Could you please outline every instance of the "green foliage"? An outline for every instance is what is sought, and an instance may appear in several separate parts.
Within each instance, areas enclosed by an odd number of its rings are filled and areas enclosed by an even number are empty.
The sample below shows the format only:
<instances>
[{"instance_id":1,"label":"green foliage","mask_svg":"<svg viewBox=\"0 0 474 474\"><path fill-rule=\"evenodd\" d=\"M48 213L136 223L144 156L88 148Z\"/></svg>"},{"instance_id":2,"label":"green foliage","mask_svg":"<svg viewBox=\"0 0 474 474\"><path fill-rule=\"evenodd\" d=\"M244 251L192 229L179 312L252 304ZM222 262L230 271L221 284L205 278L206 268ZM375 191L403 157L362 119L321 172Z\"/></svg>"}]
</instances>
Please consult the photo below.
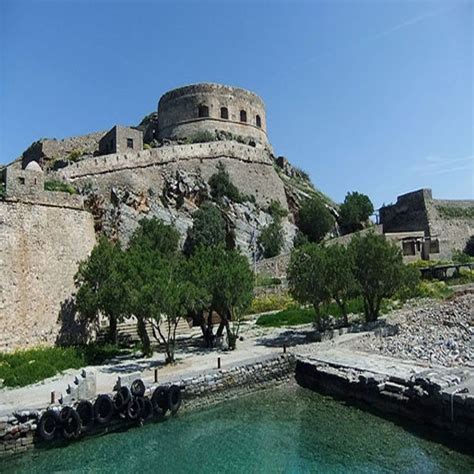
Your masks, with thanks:
<instances>
[{"instance_id":1,"label":"green foliage","mask_svg":"<svg viewBox=\"0 0 474 474\"><path fill-rule=\"evenodd\" d=\"M0 199L4 199L6 196L6 190L5 183L1 182L0 183Z\"/></svg>"},{"instance_id":2,"label":"green foliage","mask_svg":"<svg viewBox=\"0 0 474 474\"><path fill-rule=\"evenodd\" d=\"M155 252L166 256L176 254L178 250L180 234L173 226L167 225L162 221L156 218L151 219L142 219L139 223L139 225L131 237L129 247L135 249L141 248L145 252Z\"/></svg>"},{"instance_id":3,"label":"green foliage","mask_svg":"<svg viewBox=\"0 0 474 474\"><path fill-rule=\"evenodd\" d=\"M330 297L329 289L326 283L326 275L324 270L326 267L326 253L322 246L315 244L308 244L297 248L292 252L288 269L287 274L291 294L300 304L312 304L316 315L316 321L319 330L325 330L327 323L327 317L320 312L321 305L329 301Z\"/></svg>"},{"instance_id":4,"label":"green foliage","mask_svg":"<svg viewBox=\"0 0 474 474\"><path fill-rule=\"evenodd\" d=\"M319 198L316 197L306 200L303 204L300 210L299 215L298 227L307 237L309 241L317 243L323 240L326 234L330 231L334 224L334 220L330 212L325 205Z\"/></svg>"},{"instance_id":5,"label":"green foliage","mask_svg":"<svg viewBox=\"0 0 474 474\"><path fill-rule=\"evenodd\" d=\"M224 196L234 202L242 202L242 198L236 186L232 182L230 176L222 162L217 165L217 172L212 175L209 180L209 184L211 189L211 195L216 201L220 202Z\"/></svg>"},{"instance_id":6,"label":"green foliage","mask_svg":"<svg viewBox=\"0 0 474 474\"><path fill-rule=\"evenodd\" d=\"M252 302L247 314L256 314L271 311L289 309L287 308L295 307L296 304L289 294L277 294L273 295L270 295L255 297Z\"/></svg>"},{"instance_id":7,"label":"green foliage","mask_svg":"<svg viewBox=\"0 0 474 474\"><path fill-rule=\"evenodd\" d=\"M216 138L215 134L207 130L202 130L204 131L199 131L189 137L186 138L186 143L192 144L195 143L202 143L211 142L216 140Z\"/></svg>"},{"instance_id":8,"label":"green foliage","mask_svg":"<svg viewBox=\"0 0 474 474\"><path fill-rule=\"evenodd\" d=\"M452 260L454 263L458 263L463 264L470 263L474 260L470 255L465 252L460 251L458 250L454 250L452 254Z\"/></svg>"},{"instance_id":9,"label":"green foliage","mask_svg":"<svg viewBox=\"0 0 474 474\"><path fill-rule=\"evenodd\" d=\"M272 277L264 274L257 274L255 277L255 286L258 287L267 287L272 286L281 285L281 279L276 277Z\"/></svg>"},{"instance_id":10,"label":"green foliage","mask_svg":"<svg viewBox=\"0 0 474 474\"><path fill-rule=\"evenodd\" d=\"M143 148L145 150L151 150L153 148L150 144L146 143L144 143Z\"/></svg>"},{"instance_id":11,"label":"green foliage","mask_svg":"<svg viewBox=\"0 0 474 474\"><path fill-rule=\"evenodd\" d=\"M404 284L405 271L401 253L396 245L386 240L384 236L370 232L363 236L356 234L348 245L354 260L354 275L363 298L364 302L366 322L375 321L379 314L383 298L391 298Z\"/></svg>"},{"instance_id":12,"label":"green foliage","mask_svg":"<svg viewBox=\"0 0 474 474\"><path fill-rule=\"evenodd\" d=\"M76 283L79 287L76 297L76 306L82 316L92 321L97 320L100 314L105 314L109 319L109 342L117 344L117 324L127 313L127 299L124 291L123 258L123 253L119 245L112 243L103 235L87 260L82 262L75 277Z\"/></svg>"},{"instance_id":13,"label":"green foliage","mask_svg":"<svg viewBox=\"0 0 474 474\"><path fill-rule=\"evenodd\" d=\"M347 194L343 203L340 207L339 218L339 223L344 233L350 233L362 229L362 223L366 222L371 214L375 211L372 203L367 195L356 192L352 192Z\"/></svg>"},{"instance_id":14,"label":"green foliage","mask_svg":"<svg viewBox=\"0 0 474 474\"><path fill-rule=\"evenodd\" d=\"M49 191L62 192L66 192L72 195L72 194L76 194L77 192L75 188L69 184L56 180L47 180L44 184L44 190Z\"/></svg>"},{"instance_id":15,"label":"green foliage","mask_svg":"<svg viewBox=\"0 0 474 474\"><path fill-rule=\"evenodd\" d=\"M302 233L299 229L295 235L293 242L293 246L296 248L310 243L306 235Z\"/></svg>"},{"instance_id":16,"label":"green foliage","mask_svg":"<svg viewBox=\"0 0 474 474\"><path fill-rule=\"evenodd\" d=\"M4 386L11 387L26 386L56 375L65 370L73 368L77 369L87 365L99 365L104 363L108 359L122 352L115 346L108 345L103 346L92 344L90 345L64 348L60 347L52 347L38 348L18 351L11 353L0 353L0 379L3 379Z\"/></svg>"},{"instance_id":17,"label":"green foliage","mask_svg":"<svg viewBox=\"0 0 474 474\"><path fill-rule=\"evenodd\" d=\"M445 282L438 281L434 280L432 281L422 280L417 286L415 296L422 298L431 298L443 300L452 296L453 292Z\"/></svg>"},{"instance_id":18,"label":"green foliage","mask_svg":"<svg viewBox=\"0 0 474 474\"><path fill-rule=\"evenodd\" d=\"M322 249L325 254L324 267L319 270L324 272L325 280L325 284L328 290L330 297L335 300L340 309L346 326L348 322L346 303L349 298L354 297L357 293L357 286L354 275L354 265L351 253L343 246L335 244Z\"/></svg>"},{"instance_id":19,"label":"green foliage","mask_svg":"<svg viewBox=\"0 0 474 474\"><path fill-rule=\"evenodd\" d=\"M83 156L85 153L83 150L79 149L73 149L69 154L66 159L69 161L75 162L77 161L79 157Z\"/></svg>"},{"instance_id":20,"label":"green foliage","mask_svg":"<svg viewBox=\"0 0 474 474\"><path fill-rule=\"evenodd\" d=\"M271 200L271 201L266 210L266 212L270 214L274 219L280 219L287 216L288 215L288 211L282 207L282 206L279 201Z\"/></svg>"},{"instance_id":21,"label":"green foliage","mask_svg":"<svg viewBox=\"0 0 474 474\"><path fill-rule=\"evenodd\" d=\"M257 242L262 252L264 258L270 258L279 255L284 243L283 230L280 219L275 217L274 221L264 228L263 229L260 234Z\"/></svg>"},{"instance_id":22,"label":"green foliage","mask_svg":"<svg viewBox=\"0 0 474 474\"><path fill-rule=\"evenodd\" d=\"M188 255L192 254L197 247L202 246L212 246L225 245L226 239L226 224L221 212L216 206L211 203L204 203L193 215L193 226L188 228L187 237L184 247L184 251Z\"/></svg>"},{"instance_id":23,"label":"green foliage","mask_svg":"<svg viewBox=\"0 0 474 474\"><path fill-rule=\"evenodd\" d=\"M437 206L436 208L441 216L448 219L454 218L467 219L474 219L474 206L461 208L463 207L445 206Z\"/></svg>"},{"instance_id":24,"label":"green foliage","mask_svg":"<svg viewBox=\"0 0 474 474\"><path fill-rule=\"evenodd\" d=\"M464 251L467 254L472 257L474 257L474 235L470 236L470 237L466 243Z\"/></svg>"},{"instance_id":25,"label":"green foliage","mask_svg":"<svg viewBox=\"0 0 474 474\"><path fill-rule=\"evenodd\" d=\"M402 285L396 293L396 297L401 300L405 301L410 298L414 298L419 296L418 292L421 279L421 275L419 270L415 265L407 264L402 269Z\"/></svg>"}]
</instances>

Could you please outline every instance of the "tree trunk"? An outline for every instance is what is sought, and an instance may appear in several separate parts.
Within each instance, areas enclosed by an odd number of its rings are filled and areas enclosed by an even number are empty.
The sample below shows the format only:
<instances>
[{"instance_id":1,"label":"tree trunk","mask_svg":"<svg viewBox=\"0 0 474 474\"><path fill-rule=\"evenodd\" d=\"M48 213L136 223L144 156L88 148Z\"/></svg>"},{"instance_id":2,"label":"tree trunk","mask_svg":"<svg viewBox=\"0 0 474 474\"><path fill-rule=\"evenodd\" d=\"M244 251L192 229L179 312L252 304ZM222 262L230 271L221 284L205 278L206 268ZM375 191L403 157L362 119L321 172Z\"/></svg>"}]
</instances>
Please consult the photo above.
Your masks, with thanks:
<instances>
[{"instance_id":1,"label":"tree trunk","mask_svg":"<svg viewBox=\"0 0 474 474\"><path fill-rule=\"evenodd\" d=\"M345 327L349 325L348 321L348 317L346 305L345 300L343 299L336 298L335 300L341 311Z\"/></svg>"},{"instance_id":2,"label":"tree trunk","mask_svg":"<svg viewBox=\"0 0 474 474\"><path fill-rule=\"evenodd\" d=\"M145 355L149 356L152 352L151 349L151 344L146 328L146 323L144 318L142 317L137 317L137 331L141 341L143 347L143 351Z\"/></svg>"},{"instance_id":3,"label":"tree trunk","mask_svg":"<svg viewBox=\"0 0 474 474\"><path fill-rule=\"evenodd\" d=\"M117 320L116 316L112 315L109 315L109 328L108 339L111 344L116 345L117 343Z\"/></svg>"},{"instance_id":4,"label":"tree trunk","mask_svg":"<svg viewBox=\"0 0 474 474\"><path fill-rule=\"evenodd\" d=\"M319 303L313 303L313 307L316 315L316 324L318 331L322 331L323 330L322 325L320 310L320 306Z\"/></svg>"}]
</instances>

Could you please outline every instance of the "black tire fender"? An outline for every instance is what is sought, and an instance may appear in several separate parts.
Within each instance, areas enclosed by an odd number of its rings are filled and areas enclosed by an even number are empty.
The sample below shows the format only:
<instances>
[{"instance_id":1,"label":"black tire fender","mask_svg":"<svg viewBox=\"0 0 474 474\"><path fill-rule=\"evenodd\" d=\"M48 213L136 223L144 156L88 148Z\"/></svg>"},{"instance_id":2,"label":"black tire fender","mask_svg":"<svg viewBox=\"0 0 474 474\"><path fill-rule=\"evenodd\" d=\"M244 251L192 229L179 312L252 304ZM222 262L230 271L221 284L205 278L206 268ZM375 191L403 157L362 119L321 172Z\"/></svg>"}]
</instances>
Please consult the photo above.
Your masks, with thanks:
<instances>
[{"instance_id":1,"label":"black tire fender","mask_svg":"<svg viewBox=\"0 0 474 474\"><path fill-rule=\"evenodd\" d=\"M103 394L97 397L94 404L94 414L96 421L100 424L105 424L109 423L114 413L114 404L112 400L109 395Z\"/></svg>"},{"instance_id":2,"label":"black tire fender","mask_svg":"<svg viewBox=\"0 0 474 474\"><path fill-rule=\"evenodd\" d=\"M158 386L154 391L152 395L151 401L155 412L159 417L163 417L168 409L168 388L164 386Z\"/></svg>"},{"instance_id":3,"label":"black tire fender","mask_svg":"<svg viewBox=\"0 0 474 474\"><path fill-rule=\"evenodd\" d=\"M79 416L81 423L81 431L89 431L92 427L94 423L94 407L90 401L86 400L80 400L76 407L76 411Z\"/></svg>"},{"instance_id":4,"label":"black tire fender","mask_svg":"<svg viewBox=\"0 0 474 474\"><path fill-rule=\"evenodd\" d=\"M142 400L143 400L143 404L141 412L141 418L146 421L152 418L154 413L154 409L151 400L147 397L143 397Z\"/></svg>"},{"instance_id":5,"label":"black tire fender","mask_svg":"<svg viewBox=\"0 0 474 474\"><path fill-rule=\"evenodd\" d=\"M55 438L58 428L60 425L59 415L57 411L53 410L48 410L43 413L38 423L37 430L39 437L45 441L51 441Z\"/></svg>"},{"instance_id":6,"label":"black tire fender","mask_svg":"<svg viewBox=\"0 0 474 474\"><path fill-rule=\"evenodd\" d=\"M75 410L71 408L67 420L63 422L62 430L62 434L64 438L68 440L77 439L81 432L81 425L82 425L80 416L78 414Z\"/></svg>"},{"instance_id":7,"label":"black tire fender","mask_svg":"<svg viewBox=\"0 0 474 474\"><path fill-rule=\"evenodd\" d=\"M182 401L182 395L180 387L176 385L172 385L169 387L168 394L168 407L171 412L172 413L176 413L179 409L181 405Z\"/></svg>"},{"instance_id":8,"label":"black tire fender","mask_svg":"<svg viewBox=\"0 0 474 474\"><path fill-rule=\"evenodd\" d=\"M131 387L131 392L133 396L138 397L143 397L145 393L146 388L144 383L141 379L137 379L132 382Z\"/></svg>"},{"instance_id":9,"label":"black tire fender","mask_svg":"<svg viewBox=\"0 0 474 474\"><path fill-rule=\"evenodd\" d=\"M126 414L128 419L132 421L133 421L137 420L140 416L141 410L141 405L137 398L132 398L129 402L126 409Z\"/></svg>"},{"instance_id":10,"label":"black tire fender","mask_svg":"<svg viewBox=\"0 0 474 474\"><path fill-rule=\"evenodd\" d=\"M63 425L67 422L71 415L72 409L73 411L72 407L68 406L65 406L60 409L58 417L60 422L62 426Z\"/></svg>"}]
</instances>

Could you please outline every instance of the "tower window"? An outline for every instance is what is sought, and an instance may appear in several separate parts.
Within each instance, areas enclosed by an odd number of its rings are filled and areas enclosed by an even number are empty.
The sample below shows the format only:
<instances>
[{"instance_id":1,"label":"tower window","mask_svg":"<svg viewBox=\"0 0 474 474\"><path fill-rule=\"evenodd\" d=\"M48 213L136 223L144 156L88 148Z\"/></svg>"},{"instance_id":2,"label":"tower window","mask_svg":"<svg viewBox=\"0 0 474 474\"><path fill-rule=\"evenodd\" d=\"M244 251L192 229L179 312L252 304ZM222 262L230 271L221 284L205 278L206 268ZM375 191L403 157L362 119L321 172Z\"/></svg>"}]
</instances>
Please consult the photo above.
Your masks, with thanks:
<instances>
[{"instance_id":1,"label":"tower window","mask_svg":"<svg viewBox=\"0 0 474 474\"><path fill-rule=\"evenodd\" d=\"M229 118L228 113L228 109L226 107L222 107L220 113L221 118L223 119L227 119Z\"/></svg>"},{"instance_id":2,"label":"tower window","mask_svg":"<svg viewBox=\"0 0 474 474\"><path fill-rule=\"evenodd\" d=\"M198 117L209 117L209 107L205 105L200 105L198 109Z\"/></svg>"},{"instance_id":3,"label":"tower window","mask_svg":"<svg viewBox=\"0 0 474 474\"><path fill-rule=\"evenodd\" d=\"M245 110L241 110L240 113L240 121L243 122L247 122L247 114Z\"/></svg>"},{"instance_id":4,"label":"tower window","mask_svg":"<svg viewBox=\"0 0 474 474\"><path fill-rule=\"evenodd\" d=\"M127 138L127 148L132 148L133 150L133 139L129 138Z\"/></svg>"},{"instance_id":5,"label":"tower window","mask_svg":"<svg viewBox=\"0 0 474 474\"><path fill-rule=\"evenodd\" d=\"M256 126L260 128L261 126L261 117L258 115L256 115Z\"/></svg>"}]
</instances>

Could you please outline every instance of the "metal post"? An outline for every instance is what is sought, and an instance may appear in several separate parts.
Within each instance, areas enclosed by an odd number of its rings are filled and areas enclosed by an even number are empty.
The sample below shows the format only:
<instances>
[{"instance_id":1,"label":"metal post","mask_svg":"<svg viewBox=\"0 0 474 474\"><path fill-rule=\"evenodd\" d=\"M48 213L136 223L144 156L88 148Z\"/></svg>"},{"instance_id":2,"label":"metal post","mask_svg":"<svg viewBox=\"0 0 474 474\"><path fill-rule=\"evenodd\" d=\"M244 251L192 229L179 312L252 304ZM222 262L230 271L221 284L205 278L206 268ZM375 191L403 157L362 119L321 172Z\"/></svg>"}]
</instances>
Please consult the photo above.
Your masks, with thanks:
<instances>
[{"instance_id":1,"label":"metal post","mask_svg":"<svg viewBox=\"0 0 474 474\"><path fill-rule=\"evenodd\" d=\"M218 357L217 362L217 368L220 369L221 367L221 359L222 358Z\"/></svg>"},{"instance_id":2,"label":"metal post","mask_svg":"<svg viewBox=\"0 0 474 474\"><path fill-rule=\"evenodd\" d=\"M283 344L283 353L286 353L287 348L286 344Z\"/></svg>"},{"instance_id":3,"label":"metal post","mask_svg":"<svg viewBox=\"0 0 474 474\"><path fill-rule=\"evenodd\" d=\"M156 367L154 370L154 382L157 383L158 381L158 370Z\"/></svg>"},{"instance_id":4,"label":"metal post","mask_svg":"<svg viewBox=\"0 0 474 474\"><path fill-rule=\"evenodd\" d=\"M55 391L52 391L51 394L51 404L54 404L55 402Z\"/></svg>"}]
</instances>

